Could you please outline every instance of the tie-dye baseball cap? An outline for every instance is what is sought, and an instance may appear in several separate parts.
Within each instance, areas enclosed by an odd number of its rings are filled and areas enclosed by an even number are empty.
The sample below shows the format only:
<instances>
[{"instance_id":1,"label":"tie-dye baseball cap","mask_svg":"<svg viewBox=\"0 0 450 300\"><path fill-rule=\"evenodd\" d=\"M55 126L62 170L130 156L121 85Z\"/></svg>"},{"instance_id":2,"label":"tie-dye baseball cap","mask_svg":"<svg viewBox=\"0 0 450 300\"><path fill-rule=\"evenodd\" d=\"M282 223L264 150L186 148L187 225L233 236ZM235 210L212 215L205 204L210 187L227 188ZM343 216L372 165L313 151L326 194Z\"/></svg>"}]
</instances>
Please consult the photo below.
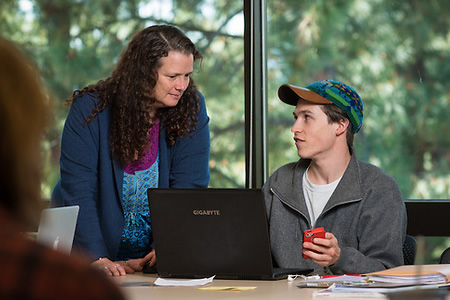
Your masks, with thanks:
<instances>
[{"instance_id":1,"label":"tie-dye baseball cap","mask_svg":"<svg viewBox=\"0 0 450 300\"><path fill-rule=\"evenodd\" d=\"M363 104L361 98L353 88L341 82L334 80L321 80L312 83L303 88L288 84L285 84L279 87L278 92L279 98L285 103L296 106L299 98L303 99L310 102L321 104L328 104L333 103L343 110L347 115L353 126L353 132L358 132L362 126L363 120Z\"/></svg>"}]
</instances>

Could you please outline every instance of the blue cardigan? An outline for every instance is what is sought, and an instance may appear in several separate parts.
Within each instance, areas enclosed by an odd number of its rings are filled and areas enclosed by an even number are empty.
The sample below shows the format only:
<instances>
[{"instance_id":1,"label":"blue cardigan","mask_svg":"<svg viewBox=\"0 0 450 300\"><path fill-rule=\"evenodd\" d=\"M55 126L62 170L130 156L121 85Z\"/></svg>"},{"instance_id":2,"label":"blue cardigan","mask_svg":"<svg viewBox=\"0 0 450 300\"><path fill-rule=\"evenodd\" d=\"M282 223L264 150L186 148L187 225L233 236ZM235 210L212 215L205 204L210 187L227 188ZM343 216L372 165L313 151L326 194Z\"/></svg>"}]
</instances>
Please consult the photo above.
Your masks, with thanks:
<instances>
[{"instance_id":1,"label":"blue cardigan","mask_svg":"<svg viewBox=\"0 0 450 300\"><path fill-rule=\"evenodd\" d=\"M80 209L74 241L74 249L86 251L95 259L105 256L115 261L120 243L123 227L122 192L124 169L124 165L112 159L109 144L109 127L111 112L109 106L95 117L87 126L83 124L99 100L92 95L86 94L73 102L64 126L61 144L60 171L60 179L55 187L52 197L52 206L60 206L79 205ZM166 136L163 124L161 126L159 142L159 188L203 188L208 186L209 180L209 159L210 145L209 118L207 114L204 97L199 93L201 101L196 129L190 136L186 136L177 140L174 146L169 146L166 141Z\"/></svg>"}]
</instances>

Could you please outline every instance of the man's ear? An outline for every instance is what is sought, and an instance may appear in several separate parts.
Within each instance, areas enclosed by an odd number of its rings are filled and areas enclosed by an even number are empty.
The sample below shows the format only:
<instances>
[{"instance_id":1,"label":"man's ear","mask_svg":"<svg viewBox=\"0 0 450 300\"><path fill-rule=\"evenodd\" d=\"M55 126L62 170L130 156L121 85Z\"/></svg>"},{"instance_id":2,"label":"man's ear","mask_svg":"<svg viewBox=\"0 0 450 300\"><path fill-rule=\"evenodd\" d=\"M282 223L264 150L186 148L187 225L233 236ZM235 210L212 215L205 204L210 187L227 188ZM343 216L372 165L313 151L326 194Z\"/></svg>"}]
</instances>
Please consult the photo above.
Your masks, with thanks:
<instances>
[{"instance_id":1,"label":"man's ear","mask_svg":"<svg viewBox=\"0 0 450 300\"><path fill-rule=\"evenodd\" d=\"M346 132L347 127L348 128L350 120L346 118L345 119L341 119L341 120L337 122L336 135L338 136Z\"/></svg>"}]
</instances>

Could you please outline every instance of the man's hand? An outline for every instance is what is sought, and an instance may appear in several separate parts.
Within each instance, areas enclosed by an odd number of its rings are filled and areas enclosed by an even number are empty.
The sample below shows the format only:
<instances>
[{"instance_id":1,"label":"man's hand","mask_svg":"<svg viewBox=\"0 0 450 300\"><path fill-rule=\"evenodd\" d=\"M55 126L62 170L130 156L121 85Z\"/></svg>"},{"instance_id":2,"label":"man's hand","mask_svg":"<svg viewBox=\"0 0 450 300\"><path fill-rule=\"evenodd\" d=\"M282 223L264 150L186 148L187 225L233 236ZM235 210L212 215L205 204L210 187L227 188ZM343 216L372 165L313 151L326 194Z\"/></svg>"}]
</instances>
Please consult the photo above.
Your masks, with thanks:
<instances>
[{"instance_id":1,"label":"man's hand","mask_svg":"<svg viewBox=\"0 0 450 300\"><path fill-rule=\"evenodd\" d=\"M341 251L336 238L332 233L327 232L325 235L325 239L318 238L314 238L313 243L305 242L303 244L303 254L309 257L313 262L325 267L332 265L337 261L340 256L340 251Z\"/></svg>"}]
</instances>

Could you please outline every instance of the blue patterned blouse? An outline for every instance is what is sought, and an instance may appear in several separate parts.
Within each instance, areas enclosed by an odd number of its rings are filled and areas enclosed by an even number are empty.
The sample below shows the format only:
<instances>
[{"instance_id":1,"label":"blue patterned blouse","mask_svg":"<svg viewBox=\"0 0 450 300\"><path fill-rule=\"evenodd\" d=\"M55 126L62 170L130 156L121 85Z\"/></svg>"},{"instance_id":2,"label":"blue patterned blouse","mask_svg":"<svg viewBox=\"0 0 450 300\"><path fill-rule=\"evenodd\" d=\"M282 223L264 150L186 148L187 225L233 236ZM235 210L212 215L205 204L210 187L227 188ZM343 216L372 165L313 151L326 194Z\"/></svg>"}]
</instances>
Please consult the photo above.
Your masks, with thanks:
<instances>
[{"instance_id":1,"label":"blue patterned blouse","mask_svg":"<svg viewBox=\"0 0 450 300\"><path fill-rule=\"evenodd\" d=\"M148 169L143 171L136 171L133 175L124 173L123 198L122 204L124 212L124 227L121 242L119 249L118 256L118 260L124 260L143 257L149 253L153 242L151 230L151 221L148 201L147 198L147 188L158 188L158 165L159 159L157 159L153 165Z\"/></svg>"},{"instance_id":2,"label":"blue patterned blouse","mask_svg":"<svg viewBox=\"0 0 450 300\"><path fill-rule=\"evenodd\" d=\"M158 188L159 170L158 139L159 137L159 120L156 121L149 134L149 142L150 146L146 150L142 159L125 166L123 185L123 195L122 204L124 215L124 225L119 250L117 256L118 260L124 260L143 257L151 251L151 247L153 243L149 205L147 195L147 188Z\"/></svg>"}]
</instances>

